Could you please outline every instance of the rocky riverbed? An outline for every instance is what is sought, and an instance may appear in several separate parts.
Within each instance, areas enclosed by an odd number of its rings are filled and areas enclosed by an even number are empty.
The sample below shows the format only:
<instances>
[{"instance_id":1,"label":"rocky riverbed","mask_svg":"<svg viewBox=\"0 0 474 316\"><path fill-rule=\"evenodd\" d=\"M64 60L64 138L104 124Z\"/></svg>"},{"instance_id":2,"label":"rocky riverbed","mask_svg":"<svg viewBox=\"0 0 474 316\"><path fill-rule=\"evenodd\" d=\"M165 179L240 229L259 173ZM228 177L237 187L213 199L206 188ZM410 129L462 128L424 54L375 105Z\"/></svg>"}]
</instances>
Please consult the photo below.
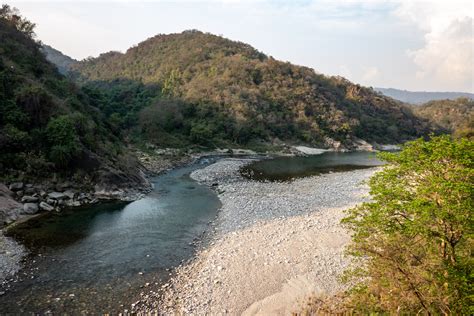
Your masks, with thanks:
<instances>
[{"instance_id":1,"label":"rocky riverbed","mask_svg":"<svg viewBox=\"0 0 474 316\"><path fill-rule=\"evenodd\" d=\"M192 177L215 188L219 195L223 206L212 226L209 239L200 249L195 259L176 268L171 281L161 287L142 293L140 300L133 304L132 310L140 313L157 312L167 314L285 314L298 310L298 305L310 295L331 295L346 287L338 281L338 277L351 262L343 254L344 248L350 240L349 234L340 226L343 210L368 199L368 188L361 183L375 172L375 168L303 178L288 182L257 182L242 178L239 169L253 160L228 158L192 173Z\"/></svg>"}]
</instances>

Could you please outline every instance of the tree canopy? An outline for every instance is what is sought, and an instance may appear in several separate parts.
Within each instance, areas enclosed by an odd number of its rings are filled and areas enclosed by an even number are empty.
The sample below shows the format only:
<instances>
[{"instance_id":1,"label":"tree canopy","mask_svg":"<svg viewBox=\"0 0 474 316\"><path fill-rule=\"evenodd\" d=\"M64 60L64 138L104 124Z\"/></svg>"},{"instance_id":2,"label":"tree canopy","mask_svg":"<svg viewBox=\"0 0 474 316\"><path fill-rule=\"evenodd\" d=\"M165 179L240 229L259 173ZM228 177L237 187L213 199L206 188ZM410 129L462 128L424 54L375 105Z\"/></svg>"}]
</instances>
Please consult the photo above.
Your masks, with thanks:
<instances>
[{"instance_id":1,"label":"tree canopy","mask_svg":"<svg viewBox=\"0 0 474 316\"><path fill-rule=\"evenodd\" d=\"M419 106L414 107L414 112L418 115L429 120L449 132L454 134L455 137L463 137L474 138L474 100L464 97L453 100L443 100L431 101Z\"/></svg>"},{"instance_id":2,"label":"tree canopy","mask_svg":"<svg viewBox=\"0 0 474 316\"><path fill-rule=\"evenodd\" d=\"M19 31L31 38L35 36L34 29L36 25L20 15L18 9L10 7L8 4L3 4L0 9L0 19L2 19L14 27Z\"/></svg>"},{"instance_id":3,"label":"tree canopy","mask_svg":"<svg viewBox=\"0 0 474 316\"><path fill-rule=\"evenodd\" d=\"M276 139L325 145L329 137L349 146L354 138L358 138L381 143L397 143L426 134L430 130L428 124L414 115L411 109L392 99L338 77L328 77L317 73L312 69L279 61L260 52L247 44L230 40L210 34L192 30L177 34L157 35L129 49L125 53L111 52L71 65L73 75L79 82L99 86L115 82L124 89L128 89L122 84L126 82L137 85L154 86L155 92L153 98L141 103L145 112L149 112L148 106L155 107L165 103L156 102L156 96L187 104L187 109L193 109L182 114L185 124L190 128L171 130L159 134L163 137L183 139L186 144L203 138L192 135L192 131L209 131L214 135L213 144L224 141L244 145L253 140L271 141ZM163 138L154 138L145 131L142 136L148 135L148 141L163 145ZM123 118L124 114L118 109L117 114Z\"/></svg>"},{"instance_id":4,"label":"tree canopy","mask_svg":"<svg viewBox=\"0 0 474 316\"><path fill-rule=\"evenodd\" d=\"M349 274L360 282L351 295L351 306L361 313L373 312L411 314L437 314L472 315L474 311L473 273L474 261L472 256L474 227L473 204L474 182L474 143L466 139L453 140L448 136L439 136L427 141L420 139L406 144L400 153L385 153L380 156L390 163L382 171L375 174L370 181L372 201L350 210L343 221L353 232L353 243L350 247L350 254L360 259L360 266Z\"/></svg>"}]
</instances>

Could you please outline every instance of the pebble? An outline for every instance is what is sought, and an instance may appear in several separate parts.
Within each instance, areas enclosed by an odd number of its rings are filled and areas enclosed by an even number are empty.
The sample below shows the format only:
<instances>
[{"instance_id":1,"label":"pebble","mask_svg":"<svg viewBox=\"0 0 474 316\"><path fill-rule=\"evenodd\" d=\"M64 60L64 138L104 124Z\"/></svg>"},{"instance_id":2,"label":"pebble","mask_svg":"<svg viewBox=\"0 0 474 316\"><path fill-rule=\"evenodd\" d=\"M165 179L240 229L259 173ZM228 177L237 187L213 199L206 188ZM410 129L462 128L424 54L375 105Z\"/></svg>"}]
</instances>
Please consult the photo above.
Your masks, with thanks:
<instances>
[{"instance_id":1,"label":"pebble","mask_svg":"<svg viewBox=\"0 0 474 316\"><path fill-rule=\"evenodd\" d=\"M231 313L240 314L255 301L242 302L242 307L230 308L244 292L251 293L255 288L244 289L248 283L258 279L258 275L251 275L252 267L260 267L259 275L279 267L286 279L312 271L318 278L318 283L328 291L343 290L336 276L347 267L348 260L344 258L342 248L332 249L321 249L318 245L310 244L310 251L300 253L298 257L292 257L291 243L305 242L305 233L323 231L341 234L340 222L342 211L334 212L329 210L348 208L368 199L367 187L359 184L373 174L374 169L361 170L295 179L291 182L260 182L248 180L240 175L240 168L255 160L228 158L191 173L192 178L211 187L213 183L218 183L222 208L209 228L210 239L198 253L194 260L184 263L175 269L169 287L163 285L157 295L150 292L148 299L142 299L132 312L140 314L153 313L160 310L160 314L212 314ZM241 279L235 278L236 262L241 262L243 257L247 261L243 263ZM267 226L274 222L276 227L272 234L267 234ZM250 238L256 238L260 244L254 244ZM281 284L275 290L281 289ZM256 296L250 296L255 300Z\"/></svg>"}]
</instances>

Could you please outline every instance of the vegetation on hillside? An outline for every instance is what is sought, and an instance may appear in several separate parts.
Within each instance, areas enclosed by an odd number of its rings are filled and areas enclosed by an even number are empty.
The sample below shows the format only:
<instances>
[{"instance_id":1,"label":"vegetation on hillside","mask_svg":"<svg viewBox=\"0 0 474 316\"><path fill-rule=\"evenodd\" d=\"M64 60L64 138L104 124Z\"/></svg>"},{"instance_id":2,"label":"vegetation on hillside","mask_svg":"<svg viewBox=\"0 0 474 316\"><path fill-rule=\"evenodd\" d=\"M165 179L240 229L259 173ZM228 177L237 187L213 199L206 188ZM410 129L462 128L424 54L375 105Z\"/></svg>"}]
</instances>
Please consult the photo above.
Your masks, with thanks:
<instances>
[{"instance_id":1,"label":"vegetation on hillside","mask_svg":"<svg viewBox=\"0 0 474 316\"><path fill-rule=\"evenodd\" d=\"M278 61L259 52L249 45L198 31L186 31L180 34L158 35L129 49L126 53L110 52L73 65L74 76L78 81L95 88L116 83L116 92L120 95L120 89L130 90L126 83L135 86L152 87L148 96L131 102L143 108L137 114L124 111L129 102L117 105L118 111L110 114L118 121L130 121L127 114L137 120L135 134L159 145L174 145L194 143L210 146L224 142L244 145L254 141L272 141L276 139L326 145L333 139L349 146L356 137L379 143L396 143L427 133L427 125L412 114L411 109L370 89L353 84L342 78L328 77L315 73L312 69ZM164 120L162 116L168 116L171 122Z\"/></svg>"},{"instance_id":2,"label":"vegetation on hillside","mask_svg":"<svg viewBox=\"0 0 474 316\"><path fill-rule=\"evenodd\" d=\"M0 160L1 177L10 179L28 177L49 177L53 173L66 174L70 175L80 170L86 170L92 176L91 171L102 167L120 165L122 149L120 141L114 136L100 111L92 105L91 98L58 72L55 66L49 63L41 53L39 43L34 41L33 24L22 17L7 5L2 5L0 12ZM80 182L85 177L79 177Z\"/></svg>"},{"instance_id":3,"label":"vegetation on hillside","mask_svg":"<svg viewBox=\"0 0 474 316\"><path fill-rule=\"evenodd\" d=\"M443 314L468 315L473 313L473 273L474 261L472 256L474 225L473 209L474 179L474 143L466 139L453 140L447 136L439 136L428 141L418 140L408 143L400 153L385 153L381 157L391 163L369 181L373 202L366 203L349 211L343 222L353 231L353 243L350 247L350 253L361 260L361 266L350 274L357 280L364 280L350 293L350 303L357 312L368 314L373 312L411 314Z\"/></svg>"},{"instance_id":4,"label":"vegetation on hillside","mask_svg":"<svg viewBox=\"0 0 474 316\"><path fill-rule=\"evenodd\" d=\"M77 62L77 61L57 50L48 45L42 44L40 49L46 57L48 61L55 65L58 69L60 73L64 75L68 72L71 67L71 65Z\"/></svg>"},{"instance_id":5,"label":"vegetation on hillside","mask_svg":"<svg viewBox=\"0 0 474 316\"><path fill-rule=\"evenodd\" d=\"M454 100L446 100L432 101L424 104L418 107L414 108L414 112L421 117L425 118L449 132L451 133L456 137L467 137L472 139L474 136L474 100L466 98L458 98Z\"/></svg>"}]
</instances>

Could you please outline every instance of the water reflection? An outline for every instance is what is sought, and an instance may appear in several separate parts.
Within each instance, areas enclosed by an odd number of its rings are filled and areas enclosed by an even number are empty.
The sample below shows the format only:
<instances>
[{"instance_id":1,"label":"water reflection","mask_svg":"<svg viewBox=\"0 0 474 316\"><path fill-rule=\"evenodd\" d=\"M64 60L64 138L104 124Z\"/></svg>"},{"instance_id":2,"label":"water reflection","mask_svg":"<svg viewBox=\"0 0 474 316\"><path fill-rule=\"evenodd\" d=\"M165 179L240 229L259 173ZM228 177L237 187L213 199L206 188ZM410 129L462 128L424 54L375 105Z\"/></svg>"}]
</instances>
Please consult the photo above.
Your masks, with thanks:
<instances>
[{"instance_id":1,"label":"water reflection","mask_svg":"<svg viewBox=\"0 0 474 316\"><path fill-rule=\"evenodd\" d=\"M296 178L311 176L325 173L347 171L372 167L381 165L384 163L377 158L374 152L349 152L345 153L335 152L327 152L320 155L300 157L278 157L273 159L258 161L242 168L241 172L244 176L253 180L262 181L290 181Z\"/></svg>"}]
</instances>

